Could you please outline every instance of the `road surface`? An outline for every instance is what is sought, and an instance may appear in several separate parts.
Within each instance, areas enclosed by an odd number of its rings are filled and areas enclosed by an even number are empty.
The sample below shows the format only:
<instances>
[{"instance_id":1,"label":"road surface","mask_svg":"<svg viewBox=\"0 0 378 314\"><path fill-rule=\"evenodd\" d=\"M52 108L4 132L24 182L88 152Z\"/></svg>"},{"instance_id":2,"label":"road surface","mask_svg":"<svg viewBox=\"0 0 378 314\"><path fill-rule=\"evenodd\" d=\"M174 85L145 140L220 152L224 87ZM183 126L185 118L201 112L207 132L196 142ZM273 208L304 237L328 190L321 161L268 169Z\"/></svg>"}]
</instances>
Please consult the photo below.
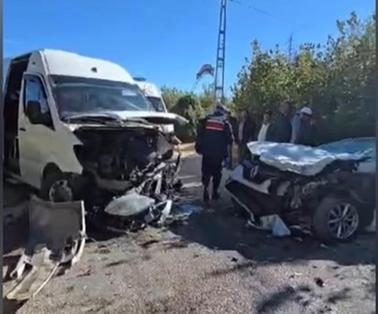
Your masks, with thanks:
<instances>
[{"instance_id":1,"label":"road surface","mask_svg":"<svg viewBox=\"0 0 378 314\"><path fill-rule=\"evenodd\" d=\"M244 220L236 216L225 193L221 200L191 216L187 224L158 229L151 228L128 236L112 238L96 234L96 238L87 244L82 260L72 268L52 279L37 297L22 306L7 302L8 309L18 309L18 313L219 313L344 313L365 314L375 313L375 235L361 235L354 243L328 247L310 238L292 239L275 239L264 233L249 229ZM186 158L181 175L185 184L185 197L187 201L200 207L201 192L199 179L200 159L193 155ZM25 237L26 224L18 223L7 227L4 237L6 246L3 274L13 267Z\"/></svg>"}]
</instances>

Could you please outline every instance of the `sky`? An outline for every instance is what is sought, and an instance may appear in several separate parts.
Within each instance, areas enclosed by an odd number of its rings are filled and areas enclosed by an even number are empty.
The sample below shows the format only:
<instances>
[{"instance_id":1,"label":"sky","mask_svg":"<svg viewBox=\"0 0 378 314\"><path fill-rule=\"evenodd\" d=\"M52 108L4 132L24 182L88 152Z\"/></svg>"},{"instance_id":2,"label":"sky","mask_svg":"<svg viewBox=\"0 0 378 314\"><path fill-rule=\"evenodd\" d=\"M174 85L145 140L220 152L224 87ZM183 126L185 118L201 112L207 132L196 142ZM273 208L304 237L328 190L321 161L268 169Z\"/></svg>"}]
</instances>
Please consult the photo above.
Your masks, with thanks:
<instances>
[{"instance_id":1,"label":"sky","mask_svg":"<svg viewBox=\"0 0 378 314\"><path fill-rule=\"evenodd\" d=\"M37 49L45 48L66 50L89 56L110 60L123 66L134 76L142 76L157 84L187 90L193 90L196 74L202 65L208 63L215 65L219 19L220 0L66 0L62 1L52 0L27 1L23 0L4 0L4 56L11 57ZM227 10L226 56L225 73L225 93L230 96L230 88L237 79L237 75L245 61L251 54L251 43L255 38L266 48L271 48L278 44L287 50L290 36L292 34L294 48L304 42L324 43L328 36L337 33L336 20L345 20L353 10L363 19L375 12L375 0L229 0ZM201 85L213 82L209 76L199 83L196 91L200 90Z\"/></svg>"}]
</instances>

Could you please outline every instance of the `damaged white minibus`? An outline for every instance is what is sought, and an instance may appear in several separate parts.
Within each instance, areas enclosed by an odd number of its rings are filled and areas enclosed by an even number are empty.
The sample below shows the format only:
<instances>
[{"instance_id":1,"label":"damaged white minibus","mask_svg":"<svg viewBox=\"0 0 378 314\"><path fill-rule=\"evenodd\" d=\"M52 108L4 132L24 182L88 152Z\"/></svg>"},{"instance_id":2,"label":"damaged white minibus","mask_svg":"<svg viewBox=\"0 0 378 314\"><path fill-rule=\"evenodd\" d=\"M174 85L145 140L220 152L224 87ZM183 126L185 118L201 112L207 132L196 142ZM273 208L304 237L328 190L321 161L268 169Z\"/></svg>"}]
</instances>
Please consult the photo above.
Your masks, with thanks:
<instances>
[{"instance_id":1,"label":"damaged white minibus","mask_svg":"<svg viewBox=\"0 0 378 314\"><path fill-rule=\"evenodd\" d=\"M185 124L185 119L174 114L165 112L157 112L140 90L133 79L124 68L111 62L82 56L69 52L54 50L38 50L12 59L4 61L3 76L5 136L4 167L7 175L31 186L39 192L42 198L52 201L69 201L88 198L88 193L99 198L91 197L91 206L99 206L103 207L118 195L122 195L132 188L138 187L137 192L147 194L146 176L154 171L163 172L162 180L170 180L169 184L165 182L149 186L150 189L159 187L159 196L174 180L164 170L173 175L172 167L177 167L178 161L173 165L167 161L174 155L170 135L163 131L163 126L177 122Z\"/></svg>"}]
</instances>

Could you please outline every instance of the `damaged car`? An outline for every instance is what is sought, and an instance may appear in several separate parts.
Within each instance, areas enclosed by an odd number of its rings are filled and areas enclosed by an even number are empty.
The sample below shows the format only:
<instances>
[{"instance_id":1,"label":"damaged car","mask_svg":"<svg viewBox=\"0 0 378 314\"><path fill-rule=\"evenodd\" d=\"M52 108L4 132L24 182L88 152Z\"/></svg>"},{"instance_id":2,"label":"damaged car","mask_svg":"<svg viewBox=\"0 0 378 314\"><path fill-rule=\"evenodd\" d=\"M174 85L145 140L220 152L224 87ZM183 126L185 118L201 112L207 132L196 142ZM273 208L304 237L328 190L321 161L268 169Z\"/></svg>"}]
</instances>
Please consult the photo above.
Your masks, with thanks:
<instances>
[{"instance_id":1,"label":"damaged car","mask_svg":"<svg viewBox=\"0 0 378 314\"><path fill-rule=\"evenodd\" d=\"M187 123L185 119L172 113L156 111L151 103L146 99L129 73L119 65L106 61L57 50L38 50L9 60L4 68L4 92L5 140L4 167L8 178L28 184L42 199L52 202L71 202L84 199L87 218L116 230L125 230L142 227L145 223L162 221L169 213L175 191L180 186L177 177L181 160L173 134L165 131L164 125L181 124Z\"/></svg>"},{"instance_id":2,"label":"damaged car","mask_svg":"<svg viewBox=\"0 0 378 314\"><path fill-rule=\"evenodd\" d=\"M340 242L349 241L355 238L357 234L371 223L374 215L375 203L375 176L369 173L358 172L358 166L370 158L365 154L332 153L322 149L286 143L252 142L247 145L251 155L234 169L226 183L226 189L230 194L236 208L247 214L254 226L261 227L265 217L278 216L288 229L295 226L299 226L304 230L311 233L321 240L327 242Z\"/></svg>"}]
</instances>

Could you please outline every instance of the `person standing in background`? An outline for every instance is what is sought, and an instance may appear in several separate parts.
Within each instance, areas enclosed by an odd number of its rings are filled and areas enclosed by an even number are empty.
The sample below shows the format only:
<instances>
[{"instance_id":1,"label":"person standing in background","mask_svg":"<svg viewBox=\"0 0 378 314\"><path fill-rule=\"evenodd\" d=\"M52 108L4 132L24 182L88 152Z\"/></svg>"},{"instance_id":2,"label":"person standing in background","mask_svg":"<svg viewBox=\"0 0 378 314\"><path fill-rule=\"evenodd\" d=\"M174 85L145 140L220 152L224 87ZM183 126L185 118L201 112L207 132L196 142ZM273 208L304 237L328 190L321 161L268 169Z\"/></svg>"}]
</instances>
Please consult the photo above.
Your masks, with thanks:
<instances>
[{"instance_id":1,"label":"person standing in background","mask_svg":"<svg viewBox=\"0 0 378 314\"><path fill-rule=\"evenodd\" d=\"M238 123L237 132L237 138L239 160L240 162L246 157L247 151L247 146L246 148L247 143L255 139L255 132L256 130L255 125L250 116L248 111L244 109L241 113L240 119Z\"/></svg>"},{"instance_id":2,"label":"person standing in background","mask_svg":"<svg viewBox=\"0 0 378 314\"><path fill-rule=\"evenodd\" d=\"M296 136L294 144L295 143L296 144L308 146L316 146L317 141L316 140L316 129L314 121L313 116L312 110L308 107L303 107L300 111L300 122L297 136Z\"/></svg>"},{"instance_id":3,"label":"person standing in background","mask_svg":"<svg viewBox=\"0 0 378 314\"><path fill-rule=\"evenodd\" d=\"M270 110L266 110L264 113L263 117L263 121L259 132L257 137L257 141L259 142L263 142L266 141L266 136L270 125L272 120L272 111Z\"/></svg>"},{"instance_id":4,"label":"person standing in background","mask_svg":"<svg viewBox=\"0 0 378 314\"><path fill-rule=\"evenodd\" d=\"M234 140L235 138L235 136L237 128L237 119L232 115L231 111L228 111L227 114L227 118L232 128L233 136Z\"/></svg>"},{"instance_id":5,"label":"person standing in background","mask_svg":"<svg viewBox=\"0 0 378 314\"><path fill-rule=\"evenodd\" d=\"M292 133L290 142L293 143L295 143L298 135L300 126L301 118L301 114L300 110L297 110L293 116L292 121L291 119L292 129Z\"/></svg>"},{"instance_id":6,"label":"person standing in background","mask_svg":"<svg viewBox=\"0 0 378 314\"><path fill-rule=\"evenodd\" d=\"M292 135L292 127L290 118L291 110L291 106L290 102L286 101L280 105L279 111L276 117L269 127L267 132L266 141L272 142L285 143L289 143L291 139Z\"/></svg>"}]
</instances>

